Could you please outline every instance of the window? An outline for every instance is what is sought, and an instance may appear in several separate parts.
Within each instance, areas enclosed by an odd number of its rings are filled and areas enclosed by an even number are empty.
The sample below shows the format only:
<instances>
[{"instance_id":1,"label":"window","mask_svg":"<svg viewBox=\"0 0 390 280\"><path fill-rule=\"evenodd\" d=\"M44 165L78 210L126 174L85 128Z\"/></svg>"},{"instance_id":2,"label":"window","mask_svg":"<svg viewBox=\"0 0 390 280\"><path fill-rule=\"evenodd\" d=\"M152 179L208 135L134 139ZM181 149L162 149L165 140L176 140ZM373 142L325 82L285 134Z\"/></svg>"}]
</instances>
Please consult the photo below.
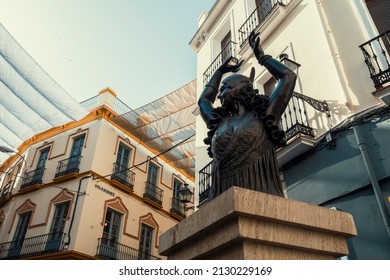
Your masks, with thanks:
<instances>
[{"instance_id":1,"label":"window","mask_svg":"<svg viewBox=\"0 0 390 280\"><path fill-rule=\"evenodd\" d=\"M134 183L134 172L130 171L129 164L130 166L130 160L131 150L127 146L122 143L120 143L118 147L117 155L116 156L116 160L114 164L113 174L111 175L111 179L115 180L120 183L131 188L132 190Z\"/></svg>"},{"instance_id":2,"label":"window","mask_svg":"<svg viewBox=\"0 0 390 280\"><path fill-rule=\"evenodd\" d=\"M60 248L62 240L64 229L64 228L68 213L70 204L70 200L66 202L62 203L55 206L55 209L50 229L47 241L45 251L58 251Z\"/></svg>"},{"instance_id":3,"label":"window","mask_svg":"<svg viewBox=\"0 0 390 280\"><path fill-rule=\"evenodd\" d=\"M179 192L181 188L182 190L182 186L184 184L180 181L176 179L174 179L173 195L174 198L179 199Z\"/></svg>"},{"instance_id":4,"label":"window","mask_svg":"<svg viewBox=\"0 0 390 280\"><path fill-rule=\"evenodd\" d=\"M231 40L231 31L229 31L223 39L222 38L221 45L222 59L222 63L226 61L228 58L232 56L231 46L229 49L229 44Z\"/></svg>"},{"instance_id":5,"label":"window","mask_svg":"<svg viewBox=\"0 0 390 280\"><path fill-rule=\"evenodd\" d=\"M390 31L390 21L388 20L390 16L390 1L386 0L366 0L366 4L368 9L377 28L379 35L384 33ZM388 52L390 53L390 43L388 39L387 40L383 40L383 42Z\"/></svg>"},{"instance_id":6,"label":"window","mask_svg":"<svg viewBox=\"0 0 390 280\"><path fill-rule=\"evenodd\" d=\"M232 33L233 27L232 22L232 18L230 15L220 26L219 30L217 30L215 35L212 39L212 57L213 65L217 67L222 63L226 61L229 57L234 56L234 47L231 42L233 39L234 33ZM212 67L214 72L216 68ZM219 65L214 65L216 63Z\"/></svg>"},{"instance_id":7,"label":"window","mask_svg":"<svg viewBox=\"0 0 390 280\"><path fill-rule=\"evenodd\" d=\"M18 222L13 239L15 241L19 240L23 240L25 237L29 222L31 217L32 211L30 211L25 213L19 214L19 218Z\"/></svg>"},{"instance_id":8,"label":"window","mask_svg":"<svg viewBox=\"0 0 390 280\"><path fill-rule=\"evenodd\" d=\"M47 157L48 159L49 148L47 148L45 149L40 151L40 154L37 165L37 169L40 168L44 167L46 163Z\"/></svg>"},{"instance_id":9,"label":"window","mask_svg":"<svg viewBox=\"0 0 390 280\"><path fill-rule=\"evenodd\" d=\"M147 177L147 181L154 186L157 186L158 178L158 166L150 162L149 161L148 173Z\"/></svg>"},{"instance_id":10,"label":"window","mask_svg":"<svg viewBox=\"0 0 390 280\"><path fill-rule=\"evenodd\" d=\"M81 155L83 146L84 145L85 135L83 135L74 139L71 151L70 157L76 157Z\"/></svg>"},{"instance_id":11,"label":"window","mask_svg":"<svg viewBox=\"0 0 390 280\"><path fill-rule=\"evenodd\" d=\"M33 211L30 211L19 214L19 218L18 221L12 241L7 257L11 257L20 255L20 252L22 248L25 237L31 217Z\"/></svg>"},{"instance_id":12,"label":"window","mask_svg":"<svg viewBox=\"0 0 390 280\"><path fill-rule=\"evenodd\" d=\"M116 163L120 165L123 169L127 169L129 165L130 151L130 149L126 147L126 146L121 143L119 146L117 156Z\"/></svg>"},{"instance_id":13,"label":"window","mask_svg":"<svg viewBox=\"0 0 390 280\"><path fill-rule=\"evenodd\" d=\"M154 229L146 224L142 224L141 228L141 232L139 248L139 259L143 260L147 260L150 259L151 254L153 237L153 233Z\"/></svg>"},{"instance_id":14,"label":"window","mask_svg":"<svg viewBox=\"0 0 390 280\"><path fill-rule=\"evenodd\" d=\"M84 143L85 138L85 134L74 139L70 155L69 162L67 170L73 170L77 169L78 170L80 162L80 158L82 151Z\"/></svg>"},{"instance_id":15,"label":"window","mask_svg":"<svg viewBox=\"0 0 390 280\"><path fill-rule=\"evenodd\" d=\"M232 34L231 32L233 25L231 24L231 20L232 16L229 16L216 32L216 34L210 39L211 45L211 53L210 60L211 58L211 63L205 70L203 74L203 83L206 84L214 73L216 69L230 57L235 57L235 44L231 42L232 38Z\"/></svg>"},{"instance_id":16,"label":"window","mask_svg":"<svg viewBox=\"0 0 390 280\"><path fill-rule=\"evenodd\" d=\"M122 218L122 214L110 208L107 208L104 224L103 233L100 246L99 247L99 253L106 258L111 259L117 259L118 250L119 242L118 244L119 239L119 235L121 222Z\"/></svg>"},{"instance_id":17,"label":"window","mask_svg":"<svg viewBox=\"0 0 390 280\"><path fill-rule=\"evenodd\" d=\"M277 80L273 77L271 77L263 86L264 90L264 94L269 97L271 96L276 86L277 82Z\"/></svg>"},{"instance_id":18,"label":"window","mask_svg":"<svg viewBox=\"0 0 390 280\"><path fill-rule=\"evenodd\" d=\"M125 146L122 142L119 146L116 161L114 165L114 173L113 177L126 185L129 184L132 186L133 182L133 178L129 175L132 173L128 170L129 167L130 149Z\"/></svg>"},{"instance_id":19,"label":"window","mask_svg":"<svg viewBox=\"0 0 390 280\"><path fill-rule=\"evenodd\" d=\"M159 167L155 164L149 161L147 179L145 190L145 192L143 196L145 198L150 202L152 201L160 206L162 206L163 193L163 190L158 187L158 185Z\"/></svg>"},{"instance_id":20,"label":"window","mask_svg":"<svg viewBox=\"0 0 390 280\"><path fill-rule=\"evenodd\" d=\"M119 233L122 216L123 215L109 208L108 207L106 215L103 232L103 239L102 243L103 243L109 246L114 247L119 240Z\"/></svg>"},{"instance_id":21,"label":"window","mask_svg":"<svg viewBox=\"0 0 390 280\"><path fill-rule=\"evenodd\" d=\"M172 205L171 212L181 215L184 215L185 217L185 205L182 201L181 203L179 192L183 187L183 182L175 178L173 184L173 192Z\"/></svg>"},{"instance_id":22,"label":"window","mask_svg":"<svg viewBox=\"0 0 390 280\"><path fill-rule=\"evenodd\" d=\"M390 16L390 1L386 0L366 0L366 4L369 11L371 15L379 33L380 34L381 34L390 30L390 21L388 20Z\"/></svg>"},{"instance_id":23,"label":"window","mask_svg":"<svg viewBox=\"0 0 390 280\"><path fill-rule=\"evenodd\" d=\"M272 9L273 7L273 3L272 5L271 0L257 0L255 1L256 3L258 20L258 24L260 24L262 22Z\"/></svg>"},{"instance_id":24,"label":"window","mask_svg":"<svg viewBox=\"0 0 390 280\"><path fill-rule=\"evenodd\" d=\"M33 180L35 182L42 179L43 173L46 163L47 157L48 159L49 148L47 148L45 149L40 151L40 155L37 164L37 166L34 172L32 181Z\"/></svg>"}]
</instances>

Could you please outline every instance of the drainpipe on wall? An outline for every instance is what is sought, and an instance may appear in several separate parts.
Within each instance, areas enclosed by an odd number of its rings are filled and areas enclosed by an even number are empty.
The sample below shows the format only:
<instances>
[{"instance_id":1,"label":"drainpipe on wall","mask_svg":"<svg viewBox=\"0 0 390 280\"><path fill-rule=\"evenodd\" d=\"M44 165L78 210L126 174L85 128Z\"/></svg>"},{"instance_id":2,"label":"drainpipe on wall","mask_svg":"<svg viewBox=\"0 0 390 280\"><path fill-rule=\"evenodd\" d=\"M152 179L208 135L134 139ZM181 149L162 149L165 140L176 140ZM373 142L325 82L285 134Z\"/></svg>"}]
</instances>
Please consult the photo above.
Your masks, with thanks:
<instances>
[{"instance_id":1,"label":"drainpipe on wall","mask_svg":"<svg viewBox=\"0 0 390 280\"><path fill-rule=\"evenodd\" d=\"M383 221L387 231L388 236L390 239L390 216L386 206L384 198L377 178L371 161L368 153L366 144L359 125L355 125L353 128L357 144L360 150L362 157L372 185L374 192L380 211Z\"/></svg>"},{"instance_id":2,"label":"drainpipe on wall","mask_svg":"<svg viewBox=\"0 0 390 280\"><path fill-rule=\"evenodd\" d=\"M76 210L78 202L78 198L80 195L81 184L83 180L93 177L93 175L89 175L82 177L79 181L78 189L77 191L75 203L71 220L68 232L68 238L67 242L64 243L65 246L69 246L71 241L71 232L74 221Z\"/></svg>"}]
</instances>

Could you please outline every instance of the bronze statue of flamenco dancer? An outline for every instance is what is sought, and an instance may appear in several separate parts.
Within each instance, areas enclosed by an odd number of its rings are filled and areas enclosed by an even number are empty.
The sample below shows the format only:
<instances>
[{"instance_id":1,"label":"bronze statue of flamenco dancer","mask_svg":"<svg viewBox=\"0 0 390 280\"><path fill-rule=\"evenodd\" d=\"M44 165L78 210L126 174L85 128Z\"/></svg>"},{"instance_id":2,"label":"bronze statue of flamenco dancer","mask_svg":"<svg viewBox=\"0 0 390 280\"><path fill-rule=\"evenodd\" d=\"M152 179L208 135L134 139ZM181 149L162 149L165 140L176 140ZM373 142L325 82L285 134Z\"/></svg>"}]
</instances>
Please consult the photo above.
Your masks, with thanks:
<instances>
[{"instance_id":1,"label":"bronze statue of flamenco dancer","mask_svg":"<svg viewBox=\"0 0 390 280\"><path fill-rule=\"evenodd\" d=\"M266 55L260 45L259 34L252 32L248 38L250 46L260 65L264 66L279 82L270 96L260 95L257 89L253 88L254 71L253 67L249 78L240 74L233 74L227 77L221 82L223 74L238 72L243 60L235 65L230 65L230 58L217 69L204 89L198 101L201 115L209 130L208 137L203 141L210 146L208 151L213 160L212 169L212 185L210 189L208 200L211 200L231 187L236 186L284 197L279 176L276 154L276 148L285 144L284 133L278 126L281 117L288 103L292 96L296 80L296 74L282 63L268 55ZM215 98L220 99L221 107L214 107Z\"/></svg>"}]
</instances>

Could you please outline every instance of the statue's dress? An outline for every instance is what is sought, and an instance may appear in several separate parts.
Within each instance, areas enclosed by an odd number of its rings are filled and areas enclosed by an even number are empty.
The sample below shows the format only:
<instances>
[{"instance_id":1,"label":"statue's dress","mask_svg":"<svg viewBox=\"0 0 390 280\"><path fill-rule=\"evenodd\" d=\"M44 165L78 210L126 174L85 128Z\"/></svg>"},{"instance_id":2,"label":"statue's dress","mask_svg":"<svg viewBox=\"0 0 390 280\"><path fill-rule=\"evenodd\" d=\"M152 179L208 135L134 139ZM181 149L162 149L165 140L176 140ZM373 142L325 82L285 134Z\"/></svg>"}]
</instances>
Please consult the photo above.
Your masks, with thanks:
<instances>
[{"instance_id":1,"label":"statue's dress","mask_svg":"<svg viewBox=\"0 0 390 280\"><path fill-rule=\"evenodd\" d=\"M260 120L257 113L253 111L248 113L236 116L220 118L218 123L215 127L211 140L210 147L213 157L212 172L212 184L209 195L209 200L214 198L231 187L236 186L280 196L284 196L281 186L276 158L275 145L270 138L264 122Z\"/></svg>"}]
</instances>

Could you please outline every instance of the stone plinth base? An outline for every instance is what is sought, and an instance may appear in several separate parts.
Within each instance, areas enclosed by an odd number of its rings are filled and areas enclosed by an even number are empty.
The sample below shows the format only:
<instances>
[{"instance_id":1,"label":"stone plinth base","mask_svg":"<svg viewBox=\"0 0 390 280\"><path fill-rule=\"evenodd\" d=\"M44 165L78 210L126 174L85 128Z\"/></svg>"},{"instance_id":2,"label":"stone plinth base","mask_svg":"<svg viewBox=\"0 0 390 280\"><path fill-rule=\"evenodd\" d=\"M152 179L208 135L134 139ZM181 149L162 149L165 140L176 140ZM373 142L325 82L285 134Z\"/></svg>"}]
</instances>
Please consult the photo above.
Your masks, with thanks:
<instances>
[{"instance_id":1,"label":"stone plinth base","mask_svg":"<svg viewBox=\"0 0 390 280\"><path fill-rule=\"evenodd\" d=\"M233 260L242 260L265 259L269 260L308 259L333 259L349 254L345 239L356 235L356 229L352 216L347 213L301 202L241 188L233 187L216 198L203 206L197 211L160 236L159 253L173 260L206 259Z\"/></svg>"}]
</instances>

